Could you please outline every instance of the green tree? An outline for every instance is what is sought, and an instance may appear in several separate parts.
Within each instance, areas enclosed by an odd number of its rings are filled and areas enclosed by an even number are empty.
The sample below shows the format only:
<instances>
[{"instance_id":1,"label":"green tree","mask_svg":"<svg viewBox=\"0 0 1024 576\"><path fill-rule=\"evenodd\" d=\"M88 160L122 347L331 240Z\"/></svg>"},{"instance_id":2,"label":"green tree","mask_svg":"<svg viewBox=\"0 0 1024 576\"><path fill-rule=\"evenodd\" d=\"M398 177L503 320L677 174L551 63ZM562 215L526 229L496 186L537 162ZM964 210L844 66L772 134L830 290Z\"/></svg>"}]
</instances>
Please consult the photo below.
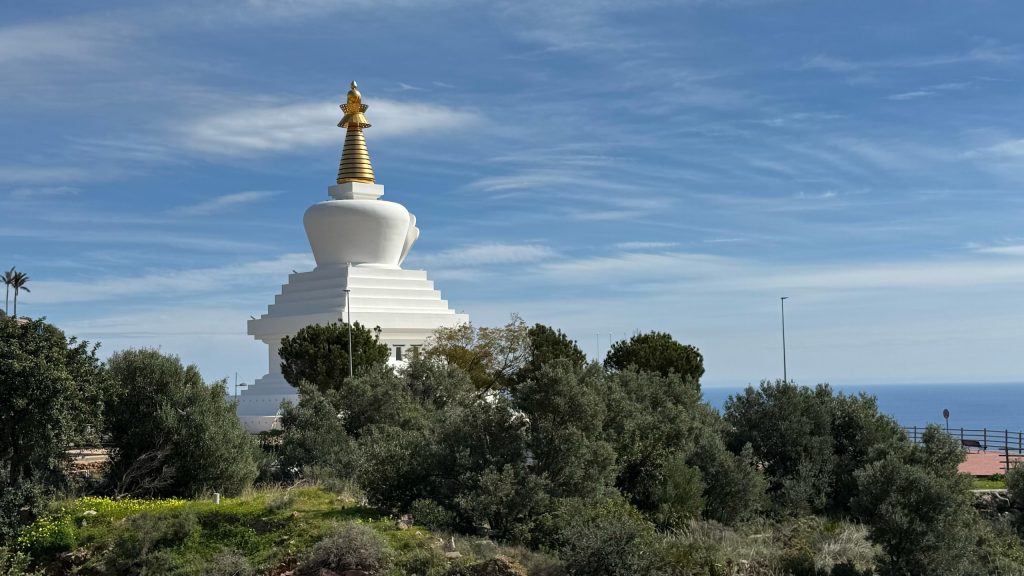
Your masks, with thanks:
<instances>
[{"instance_id":1,"label":"green tree","mask_svg":"<svg viewBox=\"0 0 1024 576\"><path fill-rule=\"evenodd\" d=\"M1018 462L1010 468L1006 475L1006 485L1010 501L1013 509L1011 512L1011 522L1018 532L1024 537L1024 463Z\"/></svg>"},{"instance_id":2,"label":"green tree","mask_svg":"<svg viewBox=\"0 0 1024 576\"><path fill-rule=\"evenodd\" d=\"M414 398L404 378L395 374L393 370L379 369L355 377L345 382L335 397L337 407L346 430L352 437L358 438L366 428L372 425L390 425L408 429L423 428L426 411Z\"/></svg>"},{"instance_id":3,"label":"green tree","mask_svg":"<svg viewBox=\"0 0 1024 576\"><path fill-rule=\"evenodd\" d=\"M1024 512L1024 463L1016 463L1009 471L1006 475L1006 484L1010 500L1014 507L1023 512ZM1024 522L1020 526L1024 531ZM1024 519L1024 514L1021 518Z\"/></svg>"},{"instance_id":4,"label":"green tree","mask_svg":"<svg viewBox=\"0 0 1024 576\"><path fill-rule=\"evenodd\" d=\"M508 388L515 376L525 365L529 352L529 339L525 322L514 313L507 325L500 327L487 327L477 328L470 324L439 328L432 337L425 351L427 358L442 360L451 365L457 366L466 372L475 386L480 390Z\"/></svg>"},{"instance_id":5,"label":"green tree","mask_svg":"<svg viewBox=\"0 0 1024 576\"><path fill-rule=\"evenodd\" d=\"M958 474L957 467L964 456L962 448L935 424L925 430L922 445L913 446L906 456L890 455L882 460L871 463L855 474L859 489L854 501L854 510L869 527L870 538L884 549L884 553L880 559L880 574L887 576L946 574L953 575L963 574L973 563L976 512L971 508L970 477Z\"/></svg>"},{"instance_id":6,"label":"green tree","mask_svg":"<svg viewBox=\"0 0 1024 576\"><path fill-rule=\"evenodd\" d=\"M638 334L626 341L620 341L613 344L605 359L604 364L607 369L619 371L634 367L642 371L652 372L666 376L670 373L675 373L696 383L704 375L703 358L697 347L682 344L673 339L670 334L652 331L646 334Z\"/></svg>"},{"instance_id":7,"label":"green tree","mask_svg":"<svg viewBox=\"0 0 1024 576\"><path fill-rule=\"evenodd\" d=\"M106 431L112 444L110 482L115 491L149 495L179 495L192 496L209 490L234 495L250 485L257 475L258 448L236 417L234 404L229 401L223 380L207 387L195 365L184 367L176 356L165 355L153 349L133 349L115 353L107 363L109 379L105 402Z\"/></svg>"},{"instance_id":8,"label":"green tree","mask_svg":"<svg viewBox=\"0 0 1024 576\"><path fill-rule=\"evenodd\" d=\"M676 465L681 460L688 462L694 452L695 441L704 425L698 412L699 394L694 387L674 373L664 376L651 372L639 372L634 369L608 374L607 405L607 417L604 429L605 438L614 446L618 468L616 485L634 506L648 515L654 515L663 503L660 499L671 491L680 495L684 492L669 486L683 476ZM675 472L681 476L669 478ZM695 501L693 509L700 509Z\"/></svg>"},{"instance_id":9,"label":"green tree","mask_svg":"<svg viewBox=\"0 0 1024 576\"><path fill-rule=\"evenodd\" d=\"M774 382L763 381L759 388L748 387L743 393L728 398L723 415L732 429L729 435L729 448L736 454L749 443L756 459L761 463L769 482L769 492L778 510L788 514L828 511L842 513L849 512L850 501L856 494L857 484L853 477L854 471L891 453L899 455L910 449L902 430L892 419L880 414L874 399L865 395L851 396L835 394L827 384L810 388L779 380Z\"/></svg>"},{"instance_id":10,"label":"green tree","mask_svg":"<svg viewBox=\"0 0 1024 576\"><path fill-rule=\"evenodd\" d=\"M476 396L477 391L467 373L459 367L445 362L440 362L422 355L414 355L400 371L406 385L413 398L427 411L436 412L445 409L461 399Z\"/></svg>"},{"instance_id":11,"label":"green tree","mask_svg":"<svg viewBox=\"0 0 1024 576\"><path fill-rule=\"evenodd\" d=\"M343 479L354 475L355 464L357 456L354 440L347 433L342 414L338 406L337 391L330 390L324 393L309 385L300 387L299 401L296 405L286 401L281 406L281 444L278 451L280 467L285 471L291 471L300 476L304 476L324 472L334 477Z\"/></svg>"},{"instance_id":12,"label":"green tree","mask_svg":"<svg viewBox=\"0 0 1024 576\"><path fill-rule=\"evenodd\" d=\"M550 500L547 482L520 465L510 464L498 470L491 466L479 473L472 489L460 493L456 498L456 504L464 520L465 525L473 527L487 526L496 537L517 542L526 542L535 518L548 510Z\"/></svg>"},{"instance_id":13,"label":"green tree","mask_svg":"<svg viewBox=\"0 0 1024 576\"><path fill-rule=\"evenodd\" d=\"M29 280L29 276L23 272L17 271L19 272L14 272L14 275L10 283L10 287L14 289L13 311L16 318L17 316L17 308L19 292L23 291L26 292L31 292L26 285Z\"/></svg>"},{"instance_id":14,"label":"green tree","mask_svg":"<svg viewBox=\"0 0 1024 576\"><path fill-rule=\"evenodd\" d=\"M527 350L527 358L523 366L516 374L515 381L522 382L535 377L543 366L552 361L560 359L566 360L573 366L578 368L586 364L586 356L580 349L575 341L569 339L561 330L557 330L541 324L536 324L527 330L528 345Z\"/></svg>"},{"instance_id":15,"label":"green tree","mask_svg":"<svg viewBox=\"0 0 1024 576\"><path fill-rule=\"evenodd\" d=\"M312 325L304 327L294 335L282 338L279 352L282 375L295 388L305 381L323 392L331 389L340 390L349 373L348 340L348 324L332 323L325 325ZM379 341L379 328L371 331L357 322L352 325L352 338L353 374L362 374L386 365L390 357L389 347Z\"/></svg>"},{"instance_id":16,"label":"green tree","mask_svg":"<svg viewBox=\"0 0 1024 576\"><path fill-rule=\"evenodd\" d=\"M0 541L10 537L16 525L16 512L27 506L32 510L48 491L64 484L70 457L66 449L71 445L96 440L101 411L99 398L104 374L95 353L96 347L66 336L61 330L41 320L19 322L16 317L0 316L0 489Z\"/></svg>"},{"instance_id":17,"label":"green tree","mask_svg":"<svg viewBox=\"0 0 1024 576\"><path fill-rule=\"evenodd\" d=\"M530 426L529 449L534 459L533 470L549 479L552 495L558 497L592 497L600 494L613 485L616 475L615 452L611 444L604 438L603 429L607 415L604 374L597 365L586 366L568 359L557 359L543 365L534 375L517 386L515 396L517 408L525 413Z\"/></svg>"},{"instance_id":18,"label":"green tree","mask_svg":"<svg viewBox=\"0 0 1024 576\"><path fill-rule=\"evenodd\" d=\"M417 499L430 499L452 505L453 501L447 485L451 477L438 463L440 455L436 439L430 430L408 430L392 426L370 426L359 439L357 477L359 485L372 505L385 510L406 511Z\"/></svg>"}]
</instances>

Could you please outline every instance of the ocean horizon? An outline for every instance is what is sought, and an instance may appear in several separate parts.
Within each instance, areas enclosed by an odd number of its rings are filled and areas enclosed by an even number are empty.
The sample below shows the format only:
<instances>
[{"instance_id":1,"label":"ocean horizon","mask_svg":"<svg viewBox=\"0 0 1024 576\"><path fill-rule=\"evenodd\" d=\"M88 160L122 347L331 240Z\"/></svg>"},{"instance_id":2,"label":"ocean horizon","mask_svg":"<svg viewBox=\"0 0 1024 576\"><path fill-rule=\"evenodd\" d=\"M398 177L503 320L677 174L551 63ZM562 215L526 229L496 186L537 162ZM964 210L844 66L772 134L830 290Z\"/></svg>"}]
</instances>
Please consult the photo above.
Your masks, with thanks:
<instances>
[{"instance_id":1,"label":"ocean horizon","mask_svg":"<svg viewBox=\"0 0 1024 576\"><path fill-rule=\"evenodd\" d=\"M833 390L849 395L863 392L876 397L881 412L892 417L903 426L925 426L931 422L945 426L942 410L947 409L951 412L948 424L951 431L958 428L1020 431L1024 430L1024 383L944 383L934 384L916 383L912 384L832 385ZM721 412L728 397L743 391L748 385L738 386L715 386L702 388L704 399Z\"/></svg>"}]
</instances>

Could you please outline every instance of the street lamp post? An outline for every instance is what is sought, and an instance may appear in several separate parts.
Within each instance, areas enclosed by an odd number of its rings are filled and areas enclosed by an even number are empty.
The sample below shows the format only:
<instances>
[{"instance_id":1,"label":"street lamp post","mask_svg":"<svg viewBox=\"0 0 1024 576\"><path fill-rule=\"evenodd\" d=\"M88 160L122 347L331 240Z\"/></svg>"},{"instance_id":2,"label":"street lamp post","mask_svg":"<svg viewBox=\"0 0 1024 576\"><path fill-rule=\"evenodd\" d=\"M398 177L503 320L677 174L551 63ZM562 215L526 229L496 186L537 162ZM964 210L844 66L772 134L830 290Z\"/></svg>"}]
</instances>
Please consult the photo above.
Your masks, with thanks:
<instances>
[{"instance_id":1,"label":"street lamp post","mask_svg":"<svg viewBox=\"0 0 1024 576\"><path fill-rule=\"evenodd\" d=\"M787 364L786 357L785 325L785 311L784 302L789 297L780 297L781 311L782 344L784 376L784 382L788 382Z\"/></svg>"},{"instance_id":2,"label":"street lamp post","mask_svg":"<svg viewBox=\"0 0 1024 576\"><path fill-rule=\"evenodd\" d=\"M346 296L346 302L345 304L347 317L348 335L348 352L349 374L350 379L353 375L352 337L351 309L350 302L350 289L346 288L344 291Z\"/></svg>"}]
</instances>

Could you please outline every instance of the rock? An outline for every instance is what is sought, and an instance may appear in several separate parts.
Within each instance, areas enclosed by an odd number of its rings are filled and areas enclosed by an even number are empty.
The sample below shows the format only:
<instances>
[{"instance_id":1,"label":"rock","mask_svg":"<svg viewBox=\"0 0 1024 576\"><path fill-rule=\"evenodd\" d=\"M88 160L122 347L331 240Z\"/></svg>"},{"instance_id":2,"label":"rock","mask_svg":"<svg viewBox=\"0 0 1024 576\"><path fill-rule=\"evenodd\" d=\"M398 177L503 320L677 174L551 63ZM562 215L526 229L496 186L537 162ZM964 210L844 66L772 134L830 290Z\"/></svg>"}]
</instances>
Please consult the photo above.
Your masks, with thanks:
<instances>
[{"instance_id":1,"label":"rock","mask_svg":"<svg viewBox=\"0 0 1024 576\"><path fill-rule=\"evenodd\" d=\"M528 576L527 570L517 562L505 556L498 556L490 560L474 564L468 567L468 572L474 576Z\"/></svg>"},{"instance_id":2,"label":"rock","mask_svg":"<svg viewBox=\"0 0 1024 576\"><path fill-rule=\"evenodd\" d=\"M461 553L457 551L450 551L445 553L445 557L450 560L454 559L458 559L462 557Z\"/></svg>"},{"instance_id":3,"label":"rock","mask_svg":"<svg viewBox=\"0 0 1024 576\"><path fill-rule=\"evenodd\" d=\"M411 527L413 523L413 519L411 515L405 514L398 518L396 522L396 528L399 530L405 530Z\"/></svg>"}]
</instances>

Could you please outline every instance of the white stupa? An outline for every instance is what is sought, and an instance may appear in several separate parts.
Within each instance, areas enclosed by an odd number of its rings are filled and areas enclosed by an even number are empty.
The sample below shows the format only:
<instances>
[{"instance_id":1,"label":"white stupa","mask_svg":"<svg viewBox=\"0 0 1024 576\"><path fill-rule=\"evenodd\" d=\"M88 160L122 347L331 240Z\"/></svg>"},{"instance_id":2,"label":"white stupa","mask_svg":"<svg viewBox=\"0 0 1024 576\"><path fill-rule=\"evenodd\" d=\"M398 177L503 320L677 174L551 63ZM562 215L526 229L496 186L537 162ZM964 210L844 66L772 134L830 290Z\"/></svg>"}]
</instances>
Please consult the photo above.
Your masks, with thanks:
<instances>
[{"instance_id":1,"label":"white stupa","mask_svg":"<svg viewBox=\"0 0 1024 576\"><path fill-rule=\"evenodd\" d=\"M292 273L264 316L248 321L248 333L269 346L269 372L242 393L237 408L237 414L251 433L269 430L277 425L279 406L284 399L297 400L297 391L282 377L278 352L281 339L309 325L351 320L370 328L379 327L381 341L392 349L391 362L399 363L412 349L421 345L437 328L454 326L468 321L468 316L453 312L423 270L404 270L400 266L419 235L415 217L401 204L380 199L385 187L376 184L363 133L370 125L363 114L367 109L354 81L342 109L345 114L338 126L347 129L336 185L328 187L329 200L315 204L304 213L304 225L316 262L316 268L310 272ZM346 296L351 309L346 311Z\"/></svg>"}]
</instances>

